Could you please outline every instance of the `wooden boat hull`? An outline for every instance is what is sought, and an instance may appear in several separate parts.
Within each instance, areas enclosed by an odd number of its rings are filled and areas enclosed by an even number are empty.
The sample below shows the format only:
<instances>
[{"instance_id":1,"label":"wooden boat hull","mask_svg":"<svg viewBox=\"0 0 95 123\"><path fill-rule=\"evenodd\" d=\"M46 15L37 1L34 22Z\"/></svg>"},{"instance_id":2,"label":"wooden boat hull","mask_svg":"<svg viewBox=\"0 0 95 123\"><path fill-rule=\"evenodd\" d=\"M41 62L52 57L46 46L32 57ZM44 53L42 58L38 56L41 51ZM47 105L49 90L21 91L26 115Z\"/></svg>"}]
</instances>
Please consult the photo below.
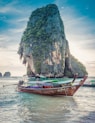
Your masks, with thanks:
<instances>
[{"instance_id":1,"label":"wooden boat hull","mask_svg":"<svg viewBox=\"0 0 95 123\"><path fill-rule=\"evenodd\" d=\"M71 85L60 87L45 88L39 88L41 87L37 88L32 88L26 87L22 85L18 85L18 91L23 92L31 93L43 95L51 95L49 96L56 95L60 95L69 96L73 96L75 93L79 88L79 87L83 85L87 77L86 75L83 79L83 80L80 81L78 85Z\"/></svg>"}]
</instances>

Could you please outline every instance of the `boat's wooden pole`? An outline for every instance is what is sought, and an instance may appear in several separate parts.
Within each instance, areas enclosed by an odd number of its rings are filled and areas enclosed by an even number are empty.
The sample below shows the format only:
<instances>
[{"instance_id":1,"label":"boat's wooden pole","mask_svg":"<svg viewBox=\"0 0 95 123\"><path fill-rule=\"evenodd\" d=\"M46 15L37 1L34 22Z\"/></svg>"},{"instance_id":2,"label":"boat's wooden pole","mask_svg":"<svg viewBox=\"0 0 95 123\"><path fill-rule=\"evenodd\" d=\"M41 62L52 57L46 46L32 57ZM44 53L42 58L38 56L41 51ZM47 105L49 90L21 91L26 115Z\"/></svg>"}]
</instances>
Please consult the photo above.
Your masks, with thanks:
<instances>
[{"instance_id":1,"label":"boat's wooden pole","mask_svg":"<svg viewBox=\"0 0 95 123\"><path fill-rule=\"evenodd\" d=\"M74 83L75 79L78 77L78 73L77 72L74 76L72 83Z\"/></svg>"}]
</instances>

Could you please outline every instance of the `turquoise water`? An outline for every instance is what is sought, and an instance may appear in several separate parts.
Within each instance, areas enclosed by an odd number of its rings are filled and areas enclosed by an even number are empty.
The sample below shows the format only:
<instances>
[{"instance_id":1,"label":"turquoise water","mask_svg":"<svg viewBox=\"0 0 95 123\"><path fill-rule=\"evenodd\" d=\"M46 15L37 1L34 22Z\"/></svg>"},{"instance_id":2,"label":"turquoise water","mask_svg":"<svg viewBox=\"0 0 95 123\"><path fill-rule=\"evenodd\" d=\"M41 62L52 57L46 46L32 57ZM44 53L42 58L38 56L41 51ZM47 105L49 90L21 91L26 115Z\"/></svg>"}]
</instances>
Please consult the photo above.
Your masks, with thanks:
<instances>
[{"instance_id":1,"label":"turquoise water","mask_svg":"<svg viewBox=\"0 0 95 123\"><path fill-rule=\"evenodd\" d=\"M18 82L19 78L11 78L9 79L0 79L0 123L94 123L95 121L95 88L81 87L76 93L73 97L55 96L54 97L50 96L44 96L33 94L24 93L20 93L16 91L16 85L11 85ZM5 86L3 88L3 85L7 85ZM10 85L12 86L7 86Z\"/></svg>"}]
</instances>

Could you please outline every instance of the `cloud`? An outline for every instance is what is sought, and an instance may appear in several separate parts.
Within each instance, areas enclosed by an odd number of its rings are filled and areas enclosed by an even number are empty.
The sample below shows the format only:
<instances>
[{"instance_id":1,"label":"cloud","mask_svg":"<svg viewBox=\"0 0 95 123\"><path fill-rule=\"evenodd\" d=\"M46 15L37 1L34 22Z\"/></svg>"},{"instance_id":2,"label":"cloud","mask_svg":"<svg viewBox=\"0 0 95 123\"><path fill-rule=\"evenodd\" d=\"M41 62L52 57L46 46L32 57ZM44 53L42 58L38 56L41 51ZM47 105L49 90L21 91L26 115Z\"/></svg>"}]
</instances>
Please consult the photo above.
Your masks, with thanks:
<instances>
[{"instance_id":1,"label":"cloud","mask_svg":"<svg viewBox=\"0 0 95 123\"><path fill-rule=\"evenodd\" d=\"M23 28L17 28L9 29L9 33L17 34L20 33L20 34L24 31L25 27L21 27Z\"/></svg>"},{"instance_id":2,"label":"cloud","mask_svg":"<svg viewBox=\"0 0 95 123\"><path fill-rule=\"evenodd\" d=\"M0 2L1 3L0 8L0 31L4 33L6 32L4 31L8 31L9 28L22 28L23 25L26 25L26 21L27 22L32 10L33 10L33 6L32 8L31 5L28 5L24 2L26 1L20 0L22 1L16 0L17 1L4 2L6 1L2 2L4 1L2 0ZM21 2L22 4L20 4ZM23 6L21 5L23 4Z\"/></svg>"},{"instance_id":3,"label":"cloud","mask_svg":"<svg viewBox=\"0 0 95 123\"><path fill-rule=\"evenodd\" d=\"M75 46L79 46L80 48L89 49L89 50L91 49L95 49L95 24L94 24L91 22L90 22L89 18L88 18L84 16L80 16L78 13L77 14L75 9L71 7L72 8L68 7L64 7L64 9L60 8L62 9L60 11L63 22L64 23L66 36L70 44L72 43L73 45L73 43L77 45Z\"/></svg>"},{"instance_id":4,"label":"cloud","mask_svg":"<svg viewBox=\"0 0 95 123\"><path fill-rule=\"evenodd\" d=\"M17 51L13 49L13 50L9 48L9 49L4 48L0 48L0 72L4 73L6 71L10 71L12 74L12 76L16 75L21 76L26 73L26 68L23 64L22 66L22 63L19 59L19 54L18 56Z\"/></svg>"},{"instance_id":5,"label":"cloud","mask_svg":"<svg viewBox=\"0 0 95 123\"><path fill-rule=\"evenodd\" d=\"M4 2L6 1L1 0L2 2L0 8L0 13L5 13L3 14L8 13L21 13L22 11L20 10L23 8L20 4L18 0L15 1L13 0L9 2ZM20 7L21 9L19 9ZM25 7L25 4L24 5Z\"/></svg>"},{"instance_id":6,"label":"cloud","mask_svg":"<svg viewBox=\"0 0 95 123\"><path fill-rule=\"evenodd\" d=\"M95 70L95 61L91 61L86 63L92 67L94 67Z\"/></svg>"},{"instance_id":7,"label":"cloud","mask_svg":"<svg viewBox=\"0 0 95 123\"><path fill-rule=\"evenodd\" d=\"M23 0L25 1L22 0L18 1L20 0L15 0L14 2L14 0L7 2L6 2L2 0L0 1L2 1L0 7L0 13L7 15L8 14L12 14L10 15L14 14L15 16L18 15L19 16L20 15L24 16L25 14L25 16L31 13L31 11L35 8L31 5L33 4L28 4L28 1L26 0L27 1Z\"/></svg>"},{"instance_id":8,"label":"cloud","mask_svg":"<svg viewBox=\"0 0 95 123\"><path fill-rule=\"evenodd\" d=\"M88 40L87 44L83 47L86 49L88 49L93 50L91 49L95 50L95 39L90 39L92 40Z\"/></svg>"},{"instance_id":9,"label":"cloud","mask_svg":"<svg viewBox=\"0 0 95 123\"><path fill-rule=\"evenodd\" d=\"M20 42L21 39L22 29L17 29L19 30L10 30L7 34L7 32L4 34L0 35L0 50L1 48L5 48L11 50L12 49L13 50L17 50L19 46L18 46ZM3 50L4 49L2 49L2 50Z\"/></svg>"},{"instance_id":10,"label":"cloud","mask_svg":"<svg viewBox=\"0 0 95 123\"><path fill-rule=\"evenodd\" d=\"M0 16L0 21L3 20L3 21L7 19L6 16L2 15L4 16Z\"/></svg>"},{"instance_id":11,"label":"cloud","mask_svg":"<svg viewBox=\"0 0 95 123\"><path fill-rule=\"evenodd\" d=\"M89 76L95 76L95 61L91 61L86 63L86 67L89 73Z\"/></svg>"},{"instance_id":12,"label":"cloud","mask_svg":"<svg viewBox=\"0 0 95 123\"><path fill-rule=\"evenodd\" d=\"M21 23L26 23L27 22L29 17L23 17L25 18L20 18L15 21Z\"/></svg>"},{"instance_id":13,"label":"cloud","mask_svg":"<svg viewBox=\"0 0 95 123\"><path fill-rule=\"evenodd\" d=\"M0 13L6 13L12 10L13 9L9 6L4 6L6 7L1 7L0 9Z\"/></svg>"},{"instance_id":14,"label":"cloud","mask_svg":"<svg viewBox=\"0 0 95 123\"><path fill-rule=\"evenodd\" d=\"M5 40L9 37L3 34L1 34L0 37L0 42Z\"/></svg>"}]
</instances>

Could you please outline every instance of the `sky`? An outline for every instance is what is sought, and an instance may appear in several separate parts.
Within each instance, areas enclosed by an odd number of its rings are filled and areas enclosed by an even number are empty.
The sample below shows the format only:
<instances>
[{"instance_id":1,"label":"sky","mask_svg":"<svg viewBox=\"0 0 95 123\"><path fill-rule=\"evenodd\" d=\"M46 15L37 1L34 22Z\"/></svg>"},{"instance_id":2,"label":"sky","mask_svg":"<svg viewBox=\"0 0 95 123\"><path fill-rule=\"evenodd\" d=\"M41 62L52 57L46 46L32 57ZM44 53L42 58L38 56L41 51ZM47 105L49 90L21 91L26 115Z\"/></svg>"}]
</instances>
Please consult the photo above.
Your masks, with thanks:
<instances>
[{"instance_id":1,"label":"sky","mask_svg":"<svg viewBox=\"0 0 95 123\"><path fill-rule=\"evenodd\" d=\"M89 77L90 76L95 76L95 0L41 0L0 0L0 71L3 75L6 71L11 71L12 76L21 76L25 74L26 74L26 66L21 63L23 62L19 59L19 55L17 53L21 39L23 33L27 25L28 20L33 10L47 5L52 3L57 5L59 9L60 15L63 21L65 30L66 38L68 40L71 54L77 58L78 60L84 64L88 72Z\"/></svg>"}]
</instances>

